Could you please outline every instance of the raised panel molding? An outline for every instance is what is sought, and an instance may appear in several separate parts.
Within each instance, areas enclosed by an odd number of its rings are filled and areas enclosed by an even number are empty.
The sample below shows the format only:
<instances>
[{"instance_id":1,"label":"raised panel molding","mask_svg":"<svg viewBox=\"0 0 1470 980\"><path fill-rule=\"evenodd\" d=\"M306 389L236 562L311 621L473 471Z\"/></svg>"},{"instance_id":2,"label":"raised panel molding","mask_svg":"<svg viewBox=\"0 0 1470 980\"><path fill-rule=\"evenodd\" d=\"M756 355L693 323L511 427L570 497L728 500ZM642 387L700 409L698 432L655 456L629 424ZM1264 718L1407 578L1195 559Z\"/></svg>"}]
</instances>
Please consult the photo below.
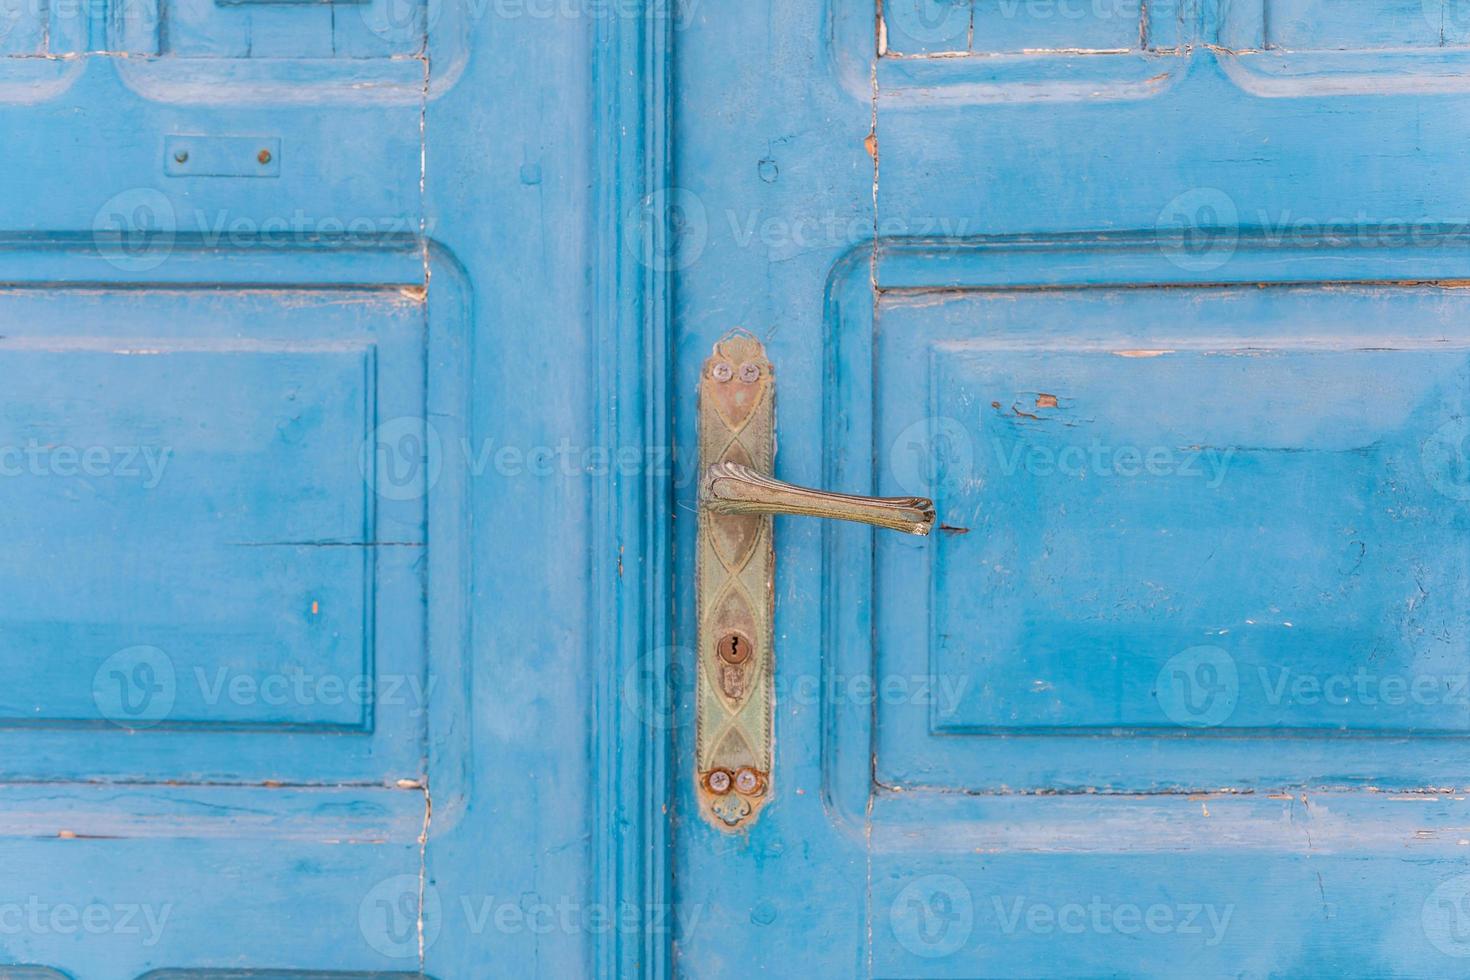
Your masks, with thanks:
<instances>
[{"instance_id":1,"label":"raised panel molding","mask_svg":"<svg viewBox=\"0 0 1470 980\"><path fill-rule=\"evenodd\" d=\"M1226 74L1245 91L1263 97L1297 97L1319 95L1403 95L1470 91L1470 9L1458 0L1393 0L1372 4L1340 4L1320 0L1214 0L1208 30Z\"/></svg>"},{"instance_id":2,"label":"raised panel molding","mask_svg":"<svg viewBox=\"0 0 1470 980\"><path fill-rule=\"evenodd\" d=\"M936 418L968 407L988 419L999 409L1013 417L996 425L1032 424L1010 409L1087 428L1106 413L1078 404L1074 385L1039 383L1029 374L1000 395L938 384L923 358L899 352L904 344L925 343L920 317L947 323L930 348L942 364L957 356L1039 358L1063 336L1075 359L1106 352L1097 382L1120 397L1150 398L1137 384L1102 380L1150 361L1107 352L1171 349L1179 356L1238 347L1231 336L1252 337L1251 305L1221 282L1249 283L1252 296L1272 287L1293 297L1294 325L1319 324L1283 346L1283 357L1342 359L1333 369L1379 371L1376 356L1423 360L1382 392L1399 414L1356 416L1359 407L1316 402L1313 410L1344 415L1335 425L1291 409L1292 390L1280 404L1287 432L1316 440L1342 466L1371 463L1360 447L1382 443L1401 459L1379 475L1413 491L1443 519L1446 548L1460 513L1426 488L1419 451L1435 430L1384 440L1418 403L1397 405L1415 392L1443 393L1450 419L1463 392L1449 381L1464 375L1470 344L1444 332L1458 321L1456 291L1434 285L1470 275L1470 243L1463 234L1444 229L1435 240L1395 245L1391 235L1263 246L1243 236L1231 262L1203 277L1170 261L1177 242L1151 233L880 243L858 248L833 270L828 289L828 362L837 381L826 394L828 483L864 493L895 492L895 472L875 467L901 435L894 394L879 395L889 371L931 373L930 381L893 382L931 394L928 406L908 406ZM943 798L997 831L981 814L989 797L1041 790L1058 794L1211 791L1332 793L1369 811L1389 804L1380 791L1429 792L1445 772L1463 771L1468 750L1463 726L1409 707L1356 720L1358 731L1315 732L1311 704L1285 720L1260 714L1289 709L1260 702L1246 707L1240 724L1271 728L1270 752L1253 750L1250 731L1197 731L1184 724L1155 739L1110 716L1087 736L1052 730L1039 715L1030 736L1004 711L1006 737L988 737L925 704L883 704L874 714L838 698L824 707L823 771L839 824L859 836L886 814L897 840ZM955 553L1002 545L1010 534L1032 562L1049 546L1065 558L1066 542L1025 539L1030 527L969 497L996 489L983 479L938 492L941 522L972 529L919 542L896 541L838 525L824 529L827 675L864 676L876 669L899 675L944 675L954 664L926 639L999 629L989 600L963 624L930 618L934 575L942 575ZM1189 287L1212 290L1212 302L1134 325L1048 314L1028 302L1109 306L1110 289L1128 288L1132 310L1149 311L1139 287L1167 285L1174 298L1187 302ZM1248 437L1256 406L1245 405L1213 424L1245 426L1231 438L1285 461L1290 452ZM987 329L958 346L943 346L958 324L981 322ZM1380 316L1357 315L1386 305L1404 308L1385 337ZM1020 697L1031 697L1029 666L1016 665ZM1014 345L1006 339L1008 316L1028 325ZM1024 558L996 556L985 567L1020 568ZM1400 667L1418 669L1422 656L1404 645ZM1081 497L1067 511L1092 527ZM1370 643L1377 633L1362 623L1352 642ZM1024 652L1001 646L990 657L1024 657ZM1319 494L1309 503L1325 514L1331 497ZM876 546L879 558L869 566L858 558ZM918 649L917 659L895 659L905 649ZM994 308L977 322L974 312L986 303ZM1306 391L1312 375L1294 376ZM1065 383L1067 365L1052 365ZM978 691L988 678L970 677ZM1256 562L1267 575L1271 559Z\"/></svg>"},{"instance_id":3,"label":"raised panel molding","mask_svg":"<svg viewBox=\"0 0 1470 980\"><path fill-rule=\"evenodd\" d=\"M1104 16L1096 4L1054 4L1047 0L977 0L973 10L965 0L901 0L878 8L860 3L829 3L832 61L838 81L854 96L902 106L924 106L1148 99L1168 89L1186 69L1199 23L1198 0L1181 0L1167 18L1126 0L1108 5ZM1064 16L1058 11L1078 11L1082 16Z\"/></svg>"},{"instance_id":4,"label":"raised panel molding","mask_svg":"<svg viewBox=\"0 0 1470 980\"><path fill-rule=\"evenodd\" d=\"M466 361L446 352L467 349L468 290L452 257L435 246L389 238L363 247L208 248L180 239L157 268L136 269L104 249L55 243L14 243L5 254L12 273L0 358L18 359L0 418L4 446L28 446L77 445L78 459L7 478L12 492L34 496L10 539L35 554L27 576L8 584L7 648L53 677L44 698L17 687L6 702L4 779L90 786L230 784L276 813L275 785L346 787L337 814L375 823L388 811L353 808L377 792L421 798L430 733L466 726L464 468L444 465L427 500L422 486L381 486L383 453L396 453L432 416L435 436L452 449L465 440ZM79 789L77 820L106 833L148 834L131 821L183 789L116 794ZM83 473L86 446L110 453L128 445L170 445L169 467L151 491L136 476ZM464 790L463 753L443 753L436 769L436 816L452 826ZM41 799L1 833L24 834L27 819L54 835L70 806ZM116 698L127 692L161 699L161 709L130 716ZM189 285L131 290L129 280L167 275ZM315 289L291 284L309 252ZM432 265L436 303L430 312L421 281ZM204 821L200 834L229 833L225 825ZM89 366L107 360L108 385ZM27 287L31 267L45 279Z\"/></svg>"}]
</instances>

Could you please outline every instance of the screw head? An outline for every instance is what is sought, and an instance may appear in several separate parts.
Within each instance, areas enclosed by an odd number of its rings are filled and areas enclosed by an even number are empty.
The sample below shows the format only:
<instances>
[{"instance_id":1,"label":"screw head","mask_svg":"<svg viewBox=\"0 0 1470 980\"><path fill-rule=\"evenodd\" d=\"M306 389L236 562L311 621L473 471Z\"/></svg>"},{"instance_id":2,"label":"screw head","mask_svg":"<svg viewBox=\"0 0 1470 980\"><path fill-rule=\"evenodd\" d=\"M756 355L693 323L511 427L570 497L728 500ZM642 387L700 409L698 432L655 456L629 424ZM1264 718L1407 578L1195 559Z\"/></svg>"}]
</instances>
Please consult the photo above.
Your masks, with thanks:
<instances>
[{"instance_id":1,"label":"screw head","mask_svg":"<svg viewBox=\"0 0 1470 980\"><path fill-rule=\"evenodd\" d=\"M174 159L177 163L184 164L189 158L189 152L185 149L180 149L174 152Z\"/></svg>"},{"instance_id":2,"label":"screw head","mask_svg":"<svg viewBox=\"0 0 1470 980\"><path fill-rule=\"evenodd\" d=\"M720 795L728 793L732 782L730 773L722 769L717 769L710 772L706 778L706 784L713 793Z\"/></svg>"},{"instance_id":3,"label":"screw head","mask_svg":"<svg viewBox=\"0 0 1470 980\"><path fill-rule=\"evenodd\" d=\"M741 768L735 776L735 787L744 795L756 795L763 791L763 782L760 776L755 770L748 768Z\"/></svg>"},{"instance_id":4,"label":"screw head","mask_svg":"<svg viewBox=\"0 0 1470 980\"><path fill-rule=\"evenodd\" d=\"M754 363L748 362L741 365L739 369L739 377L742 382L751 383L758 381L762 373L760 366Z\"/></svg>"},{"instance_id":5,"label":"screw head","mask_svg":"<svg viewBox=\"0 0 1470 980\"><path fill-rule=\"evenodd\" d=\"M262 165L266 165L270 163L272 159L272 153L267 149L261 149L257 155L258 162Z\"/></svg>"},{"instance_id":6,"label":"screw head","mask_svg":"<svg viewBox=\"0 0 1470 980\"><path fill-rule=\"evenodd\" d=\"M729 363L721 361L714 364L711 369L711 377L718 382L728 382L733 376L734 372L732 367Z\"/></svg>"}]
</instances>

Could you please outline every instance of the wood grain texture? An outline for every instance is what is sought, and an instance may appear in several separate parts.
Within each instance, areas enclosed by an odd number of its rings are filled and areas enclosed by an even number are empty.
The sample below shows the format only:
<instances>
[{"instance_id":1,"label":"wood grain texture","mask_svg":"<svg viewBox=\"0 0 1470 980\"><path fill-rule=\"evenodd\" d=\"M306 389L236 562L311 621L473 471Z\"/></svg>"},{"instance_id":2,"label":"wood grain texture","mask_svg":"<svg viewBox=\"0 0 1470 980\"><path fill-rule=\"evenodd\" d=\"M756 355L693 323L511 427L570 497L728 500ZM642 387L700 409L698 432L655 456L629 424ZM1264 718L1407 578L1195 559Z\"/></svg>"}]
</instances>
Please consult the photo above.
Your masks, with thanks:
<instances>
[{"instance_id":1,"label":"wood grain texture","mask_svg":"<svg viewBox=\"0 0 1470 980\"><path fill-rule=\"evenodd\" d=\"M74 980L141 976L344 977L634 974L668 947L658 864L636 845L661 833L645 772L661 735L621 697L659 625L658 541L669 515L649 474L593 474L496 463L505 445L533 460L540 448L641 446L655 406L641 366L658 358L652 275L624 245L624 217L647 192L655 24L653 19L520 16L484 5L399 5L419 17L405 37L374 31L373 5L193 6L200 31L150 39L96 6L77 43L55 31L52 50L76 58L0 58L0 111L15 172L0 197L0 355L14 375L0 415L0 445L39 445L174 446L158 486L82 472L63 454L60 472L7 478L6 649L20 661L1 733L10 748L0 795L0 839L13 891L0 913L0 964L39 964ZM99 709L92 677L114 652L138 646L166 650L175 671L170 712L116 724ZM254 178L257 157L181 170L179 135L270 140L272 180ZM260 677L366 678L370 698L344 696L231 694L230 679ZM137 653L103 680L153 684L158 663ZM616 133L632 150L595 156ZM379 460L407 482L383 483Z\"/></svg>"},{"instance_id":2,"label":"wood grain texture","mask_svg":"<svg viewBox=\"0 0 1470 980\"><path fill-rule=\"evenodd\" d=\"M1469 382L1460 295L1468 274L1464 47L1441 41L1446 5L1221 4L1145 4L1145 37L1123 51L984 50L980 25L1008 5L975 3L973 50L919 39L938 3L893 8L913 53L879 35L867 6L831 4L825 18L776 4L701 18L679 40L675 179L704 206L700 257L679 271L679 373L692 386L711 341L736 322L758 334L783 372L777 480L877 494L933 494L944 529L925 540L776 519L777 753L783 792L744 839L726 840L696 819L693 793L677 800L677 894L723 926L680 934L677 967L695 977L748 971L867 976L1177 976L1183 962L1202 975L1420 977L1464 972L1466 770L1462 401ZM1099 27L1053 6L1017 4L1011 30L1082 36ZM677 579L687 625L693 597L687 574ZM689 528L678 529L685 562L695 553Z\"/></svg>"}]
</instances>

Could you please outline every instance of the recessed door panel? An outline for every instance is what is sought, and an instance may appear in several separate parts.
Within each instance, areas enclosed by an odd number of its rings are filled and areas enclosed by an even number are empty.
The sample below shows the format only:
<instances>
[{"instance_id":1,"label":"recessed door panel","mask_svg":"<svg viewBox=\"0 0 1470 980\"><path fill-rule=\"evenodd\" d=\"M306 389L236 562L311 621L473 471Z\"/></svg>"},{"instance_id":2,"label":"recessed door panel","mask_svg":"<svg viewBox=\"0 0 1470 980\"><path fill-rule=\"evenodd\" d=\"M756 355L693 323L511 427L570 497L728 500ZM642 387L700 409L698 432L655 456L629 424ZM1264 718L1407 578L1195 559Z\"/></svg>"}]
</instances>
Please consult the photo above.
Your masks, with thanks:
<instances>
[{"instance_id":1,"label":"recessed door panel","mask_svg":"<svg viewBox=\"0 0 1470 980\"><path fill-rule=\"evenodd\" d=\"M1070 787L1086 768L1047 786L1037 765L1006 771L1017 738L1086 737L1093 781L1119 789L1191 784L1205 773L1259 780L1264 774L1230 746L1263 732L1362 777L1413 781L1398 761L1406 738L1463 736L1470 728L1463 650L1468 517L1459 442L1470 378L1470 341L1458 292L1410 286L976 292L939 301L923 295L886 298L877 312L877 402L883 407L872 437L888 493L934 489L941 521L949 527L926 546L924 574L916 574L912 545L878 540L877 639L879 663L886 675L921 677L933 688L925 700L879 699L878 775L883 782Z\"/></svg>"},{"instance_id":2,"label":"recessed door panel","mask_svg":"<svg viewBox=\"0 0 1470 980\"><path fill-rule=\"evenodd\" d=\"M18 750L7 755L6 771L21 776L55 763L35 755L41 744L75 749L63 765L73 773L173 780L198 772L306 781L417 776L429 664L421 637L423 586L413 568L426 549L423 473L414 468L424 442L423 303L392 289L320 293L264 290L237 292L16 290L0 299L0 368L12 379L0 397L0 480L9 501L0 521L15 560L3 567L0 662L14 679L0 698L0 726ZM271 758L269 740L288 732L327 740L309 757ZM393 481L405 466L420 484Z\"/></svg>"}]
</instances>

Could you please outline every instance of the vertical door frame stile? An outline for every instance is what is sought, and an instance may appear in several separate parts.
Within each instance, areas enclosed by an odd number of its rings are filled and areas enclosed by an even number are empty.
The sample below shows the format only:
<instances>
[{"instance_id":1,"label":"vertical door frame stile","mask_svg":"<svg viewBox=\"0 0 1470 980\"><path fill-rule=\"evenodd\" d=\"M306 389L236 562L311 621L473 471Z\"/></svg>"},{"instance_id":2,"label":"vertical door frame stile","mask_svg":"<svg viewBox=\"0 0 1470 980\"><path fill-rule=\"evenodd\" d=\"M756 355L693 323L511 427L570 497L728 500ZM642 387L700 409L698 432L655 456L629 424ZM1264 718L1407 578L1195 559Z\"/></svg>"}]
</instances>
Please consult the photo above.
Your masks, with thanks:
<instances>
[{"instance_id":1,"label":"vertical door frame stile","mask_svg":"<svg viewBox=\"0 0 1470 980\"><path fill-rule=\"evenodd\" d=\"M597 353L590 366L598 446L608 461L606 476L589 479L589 515L593 547L588 569L591 635L586 638L584 657L594 682L589 741L595 784L590 798L594 901L610 911L612 928L594 936L589 954L596 976L671 976L672 897L668 826L671 727L654 723L653 714L669 701L671 574L673 479L670 391L671 357L671 274L656 257L670 255L674 245L665 200L671 182L669 146L673 0L640 0L635 9L618 4L590 17L593 208L590 217L591 330ZM619 451L640 459L637 468L619 465Z\"/></svg>"}]
</instances>

